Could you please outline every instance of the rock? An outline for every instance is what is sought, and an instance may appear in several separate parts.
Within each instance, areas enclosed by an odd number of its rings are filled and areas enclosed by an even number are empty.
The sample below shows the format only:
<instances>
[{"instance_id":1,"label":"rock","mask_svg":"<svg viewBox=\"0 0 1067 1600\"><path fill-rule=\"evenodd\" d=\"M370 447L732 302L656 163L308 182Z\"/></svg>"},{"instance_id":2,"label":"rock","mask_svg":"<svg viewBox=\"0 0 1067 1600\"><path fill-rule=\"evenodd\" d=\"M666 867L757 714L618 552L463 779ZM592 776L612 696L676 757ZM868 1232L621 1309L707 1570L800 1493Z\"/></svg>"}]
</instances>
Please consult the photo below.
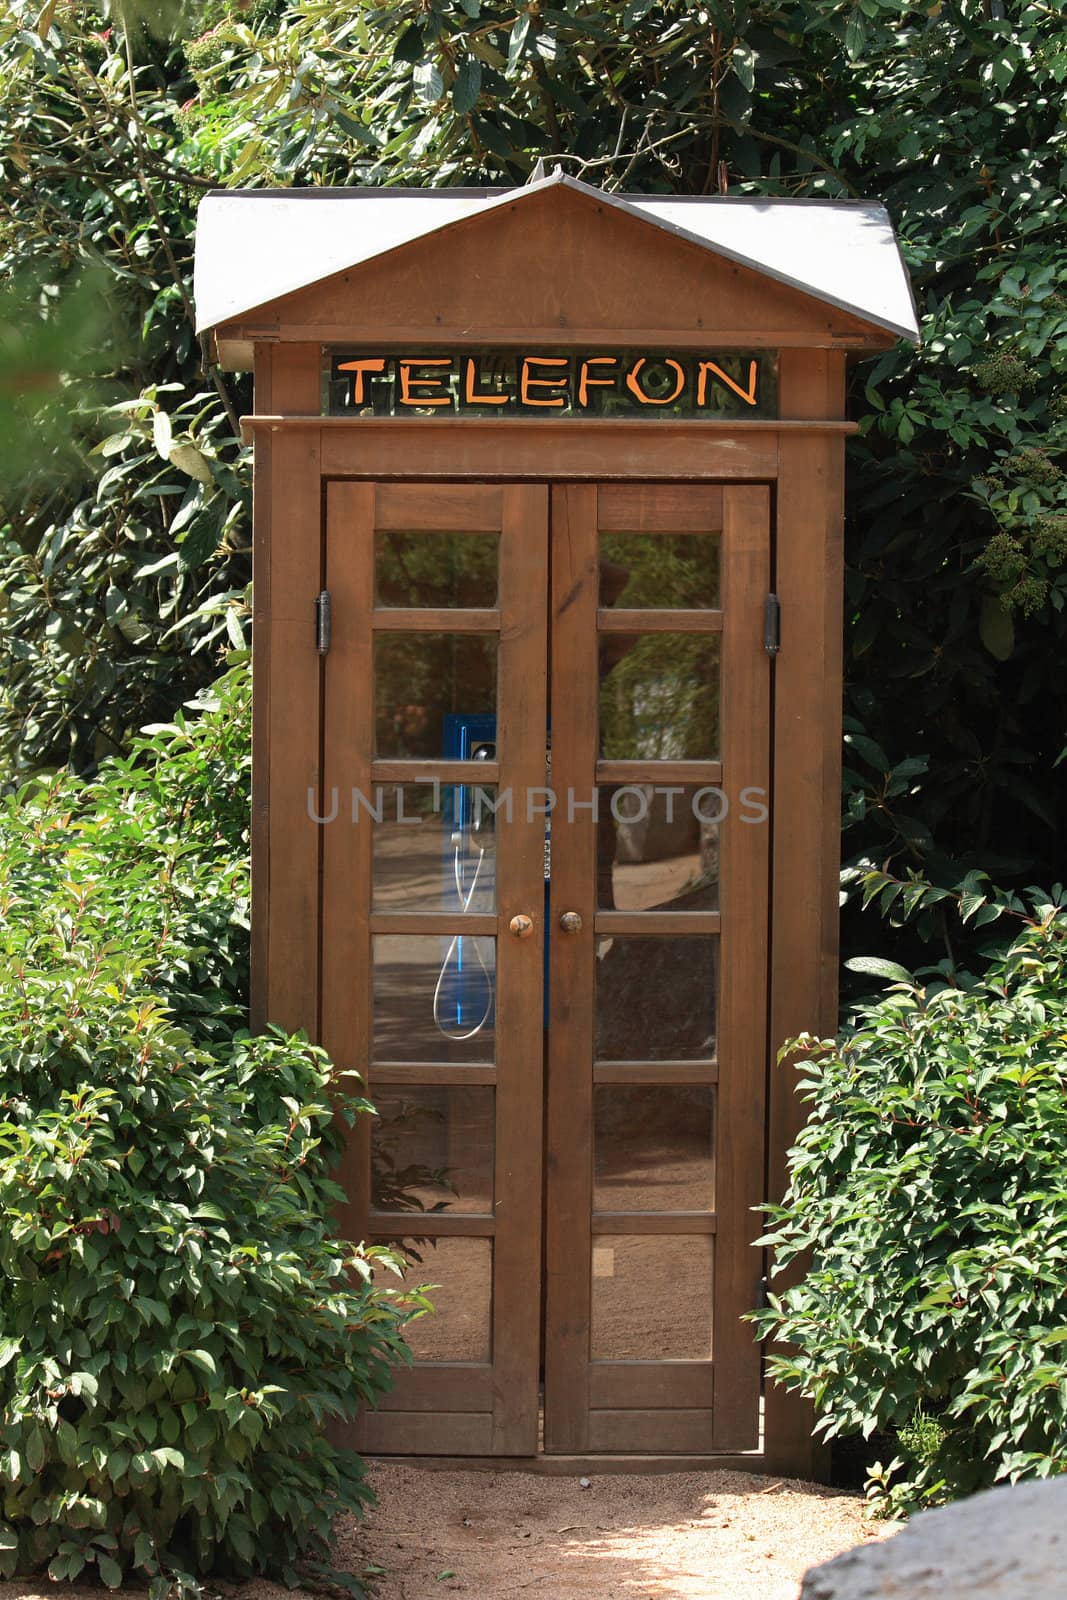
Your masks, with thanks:
<instances>
[{"instance_id":1,"label":"rock","mask_svg":"<svg viewBox=\"0 0 1067 1600\"><path fill-rule=\"evenodd\" d=\"M883 1542L859 1547L809 1571L803 1581L800 1600L917 1600L1035 1600L1064 1600L1067 1559L1067 1481L1067 1477L994 1488L952 1505L918 1514L901 1532Z\"/></svg>"}]
</instances>

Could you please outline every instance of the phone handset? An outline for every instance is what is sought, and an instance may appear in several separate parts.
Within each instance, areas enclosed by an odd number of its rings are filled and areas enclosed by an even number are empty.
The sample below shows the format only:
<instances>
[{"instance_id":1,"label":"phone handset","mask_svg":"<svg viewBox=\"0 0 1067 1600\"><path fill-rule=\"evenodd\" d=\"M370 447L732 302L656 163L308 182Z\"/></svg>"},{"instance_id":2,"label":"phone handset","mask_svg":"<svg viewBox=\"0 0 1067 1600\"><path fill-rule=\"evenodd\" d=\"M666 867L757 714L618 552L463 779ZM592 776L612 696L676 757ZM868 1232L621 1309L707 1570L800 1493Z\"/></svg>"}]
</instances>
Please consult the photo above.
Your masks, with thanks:
<instances>
[{"instance_id":1,"label":"phone handset","mask_svg":"<svg viewBox=\"0 0 1067 1600\"><path fill-rule=\"evenodd\" d=\"M445 1037L456 1043L475 1038L487 1025L492 1014L494 1001L494 980L481 951L479 938L455 934L449 943L436 983L433 998L433 1017L436 1026ZM479 885L486 856L494 843L491 810L479 803L478 790L466 786L456 789L456 811L451 839L452 851L452 877L460 915L469 912ZM456 1029L442 1018L442 996L451 968L454 975ZM472 985L481 991L481 1005L476 1000L470 1009L481 1011L476 1021L468 1027L464 1014ZM471 760L492 762L496 757L495 743L482 742L472 753Z\"/></svg>"}]
</instances>

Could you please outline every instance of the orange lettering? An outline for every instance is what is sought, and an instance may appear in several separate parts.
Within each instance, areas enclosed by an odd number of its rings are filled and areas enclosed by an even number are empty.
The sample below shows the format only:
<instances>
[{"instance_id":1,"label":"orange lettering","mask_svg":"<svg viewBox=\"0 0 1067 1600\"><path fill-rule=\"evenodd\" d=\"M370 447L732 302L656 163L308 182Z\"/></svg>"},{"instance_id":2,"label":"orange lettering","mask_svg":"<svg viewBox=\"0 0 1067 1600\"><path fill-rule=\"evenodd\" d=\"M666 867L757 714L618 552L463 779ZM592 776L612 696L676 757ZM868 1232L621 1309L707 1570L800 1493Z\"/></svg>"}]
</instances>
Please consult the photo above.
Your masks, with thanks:
<instances>
[{"instance_id":1,"label":"orange lettering","mask_svg":"<svg viewBox=\"0 0 1067 1600\"><path fill-rule=\"evenodd\" d=\"M707 379L709 372L714 374L749 405L756 405L757 362L753 359L749 365L748 390L744 390L717 365L710 361L700 361L698 369L697 406L703 406L706 402Z\"/></svg>"},{"instance_id":2,"label":"orange lettering","mask_svg":"<svg viewBox=\"0 0 1067 1600\"><path fill-rule=\"evenodd\" d=\"M590 377L590 369L596 366L616 366L618 358L614 356L603 356L583 359L581 363L578 388L579 407L585 408L588 404L588 391L591 386L600 386L611 387L616 382L615 377Z\"/></svg>"},{"instance_id":3,"label":"orange lettering","mask_svg":"<svg viewBox=\"0 0 1067 1600\"><path fill-rule=\"evenodd\" d=\"M505 394L485 393L476 393L475 388L477 377L477 361L473 358L467 358L465 369L465 380L464 397L465 403L469 405L480 404L495 404L502 405L508 403L509 396Z\"/></svg>"},{"instance_id":4,"label":"orange lettering","mask_svg":"<svg viewBox=\"0 0 1067 1600\"><path fill-rule=\"evenodd\" d=\"M400 381L400 404L415 406L430 406L451 405L451 399L449 395L431 396L418 396L412 389L440 389L442 381L441 375L435 374L418 376L415 370L421 367L451 367L450 358L404 358L399 361Z\"/></svg>"},{"instance_id":5,"label":"orange lettering","mask_svg":"<svg viewBox=\"0 0 1067 1600\"><path fill-rule=\"evenodd\" d=\"M534 406L559 408L565 406L565 398L561 395L548 399L534 398L529 391L533 386L558 387L566 383L566 376L539 378L532 376L529 369L533 367L567 367L567 358L525 357L522 364L520 383L520 397L523 404Z\"/></svg>"},{"instance_id":6,"label":"orange lettering","mask_svg":"<svg viewBox=\"0 0 1067 1600\"><path fill-rule=\"evenodd\" d=\"M364 374L373 372L382 373L385 368L384 358L369 358L338 363L338 372L351 372L353 376L351 382L351 402L355 405L365 404Z\"/></svg>"},{"instance_id":7,"label":"orange lettering","mask_svg":"<svg viewBox=\"0 0 1067 1600\"><path fill-rule=\"evenodd\" d=\"M640 386L637 380L640 373L646 364L646 358L642 357L635 362L626 379L627 388L631 391L641 404L654 404L659 405L670 404L679 397L685 384L685 371L678 362L669 358L663 358L663 365L673 368L677 377L676 386L670 395L659 397L649 396Z\"/></svg>"}]
</instances>

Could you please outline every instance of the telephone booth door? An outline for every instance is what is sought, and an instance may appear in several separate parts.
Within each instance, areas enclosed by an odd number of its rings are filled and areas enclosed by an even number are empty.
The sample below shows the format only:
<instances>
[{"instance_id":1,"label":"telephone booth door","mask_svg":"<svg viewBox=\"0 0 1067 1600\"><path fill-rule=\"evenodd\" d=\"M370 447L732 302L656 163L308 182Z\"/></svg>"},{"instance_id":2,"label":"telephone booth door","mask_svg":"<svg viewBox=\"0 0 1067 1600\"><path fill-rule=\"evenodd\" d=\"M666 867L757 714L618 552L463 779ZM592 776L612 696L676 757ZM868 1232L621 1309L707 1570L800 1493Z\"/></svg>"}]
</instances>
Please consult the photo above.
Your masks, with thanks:
<instances>
[{"instance_id":1,"label":"telephone booth door","mask_svg":"<svg viewBox=\"0 0 1067 1600\"><path fill-rule=\"evenodd\" d=\"M365 1068L377 1113L347 1165L358 1233L403 1249L409 1283L429 1285L435 1312L410 1324L414 1364L362 1427L362 1446L381 1452L480 1456L740 1452L758 1445L759 1353L742 1313L754 1303L760 1258L751 1248L763 1186L771 675L762 631L770 577L770 493L765 485L330 482L326 493L325 577L333 615L323 705L322 1039L340 1067Z\"/></svg>"}]
</instances>

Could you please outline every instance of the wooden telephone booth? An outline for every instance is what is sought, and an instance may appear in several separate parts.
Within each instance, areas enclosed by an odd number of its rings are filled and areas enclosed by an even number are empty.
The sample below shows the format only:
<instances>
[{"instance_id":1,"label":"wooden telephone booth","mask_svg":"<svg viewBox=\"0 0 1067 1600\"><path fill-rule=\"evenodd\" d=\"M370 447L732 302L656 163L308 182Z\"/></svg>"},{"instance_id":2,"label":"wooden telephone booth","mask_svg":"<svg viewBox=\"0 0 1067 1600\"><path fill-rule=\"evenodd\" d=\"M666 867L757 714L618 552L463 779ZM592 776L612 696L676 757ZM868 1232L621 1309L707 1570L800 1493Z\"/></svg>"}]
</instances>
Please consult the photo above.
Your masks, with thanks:
<instances>
[{"instance_id":1,"label":"wooden telephone booth","mask_svg":"<svg viewBox=\"0 0 1067 1600\"><path fill-rule=\"evenodd\" d=\"M782 1192L785 1156L802 1111L774 1054L788 1036L836 1026L844 362L917 333L907 279L885 212L869 204L608 195L560 175L515 191L265 191L208 196L198 221L197 309L225 367L254 369L254 704L254 1018L308 1030L342 1067L364 1072L379 1115L354 1137L345 1163L349 1236L403 1244L438 1308L410 1329L415 1363L354 1441L374 1452L607 1465L704 1462L811 1471L810 1415L800 1402L761 1383L761 1353L743 1316L760 1298L759 1203Z\"/></svg>"}]
</instances>

